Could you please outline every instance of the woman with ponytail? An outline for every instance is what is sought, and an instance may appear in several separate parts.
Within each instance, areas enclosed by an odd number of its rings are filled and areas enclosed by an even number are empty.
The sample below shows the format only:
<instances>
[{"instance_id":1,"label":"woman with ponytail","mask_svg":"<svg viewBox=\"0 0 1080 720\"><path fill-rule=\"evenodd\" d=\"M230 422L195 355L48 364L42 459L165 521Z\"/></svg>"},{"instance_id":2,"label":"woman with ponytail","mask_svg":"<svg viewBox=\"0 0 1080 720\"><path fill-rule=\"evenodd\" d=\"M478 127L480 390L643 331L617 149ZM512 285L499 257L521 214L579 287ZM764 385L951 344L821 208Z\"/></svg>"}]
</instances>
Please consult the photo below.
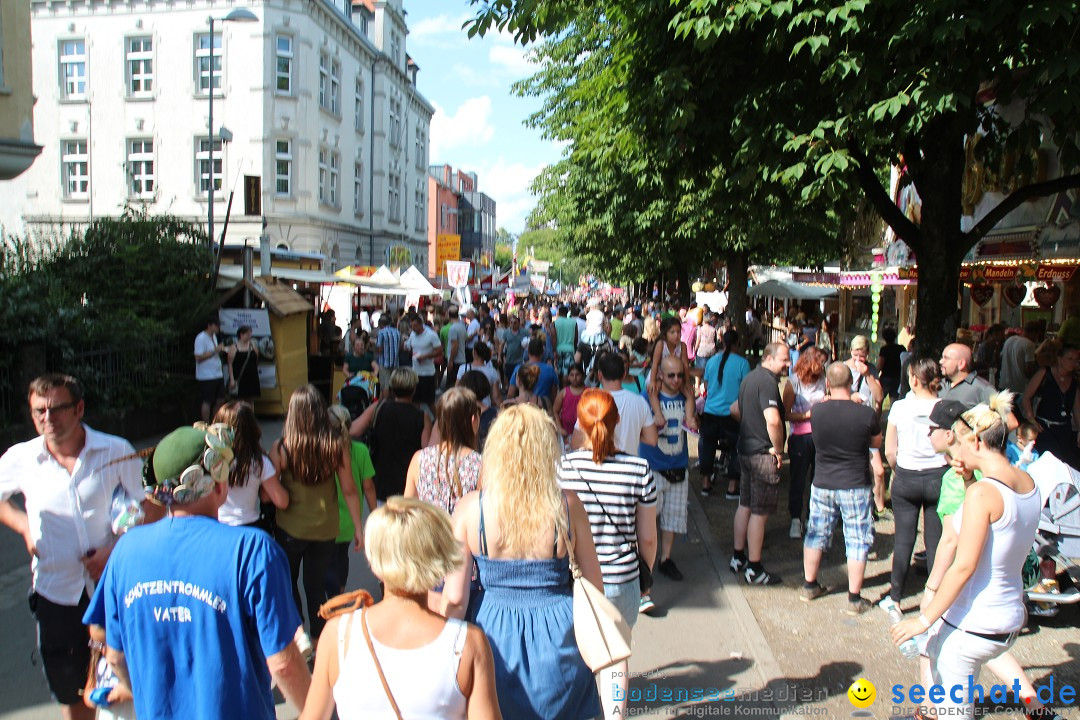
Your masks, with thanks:
<instances>
[{"instance_id":1,"label":"woman with ponytail","mask_svg":"<svg viewBox=\"0 0 1080 720\"><path fill-rule=\"evenodd\" d=\"M967 689L971 677L978 677L983 664L1007 651L1026 622L1021 571L1035 537L1042 507L1040 492L1029 474L1011 465L1005 454L1012 394L1006 391L990 396L989 401L958 415L957 402L944 400L937 404L929 416L931 435L951 429L958 446L950 452L966 467L982 473L983 479L969 485L963 503L951 518L959 536L954 559L937 588L926 588L935 594L918 617L903 621L892 628L893 640L899 644L930 629L927 651L931 664L934 683L945 687L944 699L936 705L950 715L972 717L975 706ZM960 692L949 692L960 685Z\"/></svg>"},{"instance_id":2,"label":"woman with ponytail","mask_svg":"<svg viewBox=\"0 0 1080 720\"><path fill-rule=\"evenodd\" d=\"M602 573L605 594L621 612L625 621L632 627L640 611L647 612L655 607L643 591L639 568L639 557L651 571L657 548L656 517L657 489L647 460L620 452L615 443L615 428L619 420L618 409L610 393L597 389L586 389L578 402L578 421L585 436L583 448L562 456L559 468L559 481L564 489L573 490L581 500L587 512ZM626 660L600 672L601 687L606 688L616 685L624 690L620 696L624 698L629 674ZM615 701L606 691L602 696L607 717L612 717L618 705L619 717L625 714L625 700Z\"/></svg>"},{"instance_id":3,"label":"woman with ponytail","mask_svg":"<svg viewBox=\"0 0 1080 720\"><path fill-rule=\"evenodd\" d=\"M721 438L726 438L731 449L730 461L727 471L728 482L727 495L728 499L738 499L738 458L735 451L739 429L739 420L731 415L731 405L737 401L740 384L750 371L749 363L740 353L738 332L728 329L722 336L724 351L713 355L705 365L704 378L707 385L707 395L701 422L699 453L699 459L702 482L701 494L706 497L710 495L715 477L715 457Z\"/></svg>"}]
</instances>

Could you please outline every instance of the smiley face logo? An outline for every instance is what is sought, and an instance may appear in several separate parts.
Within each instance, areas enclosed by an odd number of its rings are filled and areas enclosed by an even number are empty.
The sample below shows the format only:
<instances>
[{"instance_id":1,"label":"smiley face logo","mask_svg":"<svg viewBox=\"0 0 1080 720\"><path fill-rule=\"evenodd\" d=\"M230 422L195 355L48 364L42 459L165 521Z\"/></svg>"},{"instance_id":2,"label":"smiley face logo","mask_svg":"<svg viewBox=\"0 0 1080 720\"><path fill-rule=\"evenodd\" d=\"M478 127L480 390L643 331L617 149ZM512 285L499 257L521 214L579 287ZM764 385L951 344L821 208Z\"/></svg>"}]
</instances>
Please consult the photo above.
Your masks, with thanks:
<instances>
[{"instance_id":1,"label":"smiley face logo","mask_svg":"<svg viewBox=\"0 0 1080 720\"><path fill-rule=\"evenodd\" d=\"M874 701L876 697L876 687L866 679L857 679L849 688L847 695L852 705L857 708L864 709L870 706Z\"/></svg>"}]
</instances>

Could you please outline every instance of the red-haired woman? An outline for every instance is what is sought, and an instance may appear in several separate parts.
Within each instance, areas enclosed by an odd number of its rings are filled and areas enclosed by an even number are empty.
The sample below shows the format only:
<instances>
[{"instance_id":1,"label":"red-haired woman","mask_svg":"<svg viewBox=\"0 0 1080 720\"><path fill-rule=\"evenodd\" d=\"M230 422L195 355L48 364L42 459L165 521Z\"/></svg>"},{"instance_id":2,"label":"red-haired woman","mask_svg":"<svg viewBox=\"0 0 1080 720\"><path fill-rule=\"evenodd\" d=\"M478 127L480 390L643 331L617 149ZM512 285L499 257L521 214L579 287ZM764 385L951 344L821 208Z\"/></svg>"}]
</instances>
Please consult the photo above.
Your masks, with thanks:
<instances>
[{"instance_id":1,"label":"red-haired woman","mask_svg":"<svg viewBox=\"0 0 1080 720\"><path fill-rule=\"evenodd\" d=\"M656 555L656 486L648 462L641 458L626 454L615 446L615 428L620 418L613 396L604 390L586 389L582 394L577 407L578 421L586 437L584 448L562 456L559 469L559 480L562 487L576 492L587 512L603 577L605 594L618 608L629 626L635 623L642 601L639 582L639 555L651 567ZM623 661L599 673L601 687L606 688L616 684L625 692L628 677L627 662ZM607 717L612 715L612 694L600 693ZM625 700L618 702L620 714L625 712Z\"/></svg>"},{"instance_id":2,"label":"red-haired woman","mask_svg":"<svg viewBox=\"0 0 1080 720\"><path fill-rule=\"evenodd\" d=\"M795 539L802 537L804 515L806 511L805 490L812 477L815 459L815 451L810 419L813 406L823 401L826 393L825 372L828 356L819 348L811 346L804 349L791 372L790 381L784 388L783 399L787 418L791 423L791 433L788 439L788 449L790 461L790 477L788 507L791 520L788 537Z\"/></svg>"}]
</instances>

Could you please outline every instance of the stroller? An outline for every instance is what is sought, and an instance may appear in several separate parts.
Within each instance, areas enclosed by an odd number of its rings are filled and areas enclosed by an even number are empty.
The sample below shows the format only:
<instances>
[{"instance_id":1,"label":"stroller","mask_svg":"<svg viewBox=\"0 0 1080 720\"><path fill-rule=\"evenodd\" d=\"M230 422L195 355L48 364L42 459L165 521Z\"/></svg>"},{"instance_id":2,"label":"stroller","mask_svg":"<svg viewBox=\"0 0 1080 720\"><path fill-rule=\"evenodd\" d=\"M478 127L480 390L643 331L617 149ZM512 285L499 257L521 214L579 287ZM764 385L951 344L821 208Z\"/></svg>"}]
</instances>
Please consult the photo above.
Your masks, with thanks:
<instances>
[{"instance_id":1,"label":"stroller","mask_svg":"<svg viewBox=\"0 0 1080 720\"><path fill-rule=\"evenodd\" d=\"M1047 452L1029 465L1028 472L1036 483L1042 496L1043 510L1033 547L1024 571L1025 594L1031 614L1046 617L1056 615L1062 605L1080 603L1080 565L1077 561L1080 556L1080 472L1059 460ZM1053 562L1055 571L1061 566L1070 579L1070 587L1062 592L1047 592L1047 582L1039 571L1039 564Z\"/></svg>"}]
</instances>

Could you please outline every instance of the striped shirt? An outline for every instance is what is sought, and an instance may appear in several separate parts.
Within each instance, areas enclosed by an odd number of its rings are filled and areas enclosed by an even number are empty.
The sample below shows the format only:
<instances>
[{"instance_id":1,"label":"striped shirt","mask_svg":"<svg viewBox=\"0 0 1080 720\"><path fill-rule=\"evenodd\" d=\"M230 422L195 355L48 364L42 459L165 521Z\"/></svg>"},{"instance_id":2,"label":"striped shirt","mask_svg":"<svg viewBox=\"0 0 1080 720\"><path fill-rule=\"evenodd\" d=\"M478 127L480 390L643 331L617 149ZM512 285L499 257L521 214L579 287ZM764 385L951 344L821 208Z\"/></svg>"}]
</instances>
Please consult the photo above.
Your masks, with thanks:
<instances>
[{"instance_id":1,"label":"striped shirt","mask_svg":"<svg viewBox=\"0 0 1080 720\"><path fill-rule=\"evenodd\" d=\"M620 584L636 580L639 576L637 558L632 549L637 540L636 521L637 506L653 506L657 500L657 490L648 462L641 458L620 453L598 465L592 461L592 450L579 450L564 455L560 461L559 478L561 486L578 494L588 515L592 533L605 584Z\"/></svg>"},{"instance_id":2,"label":"striped shirt","mask_svg":"<svg viewBox=\"0 0 1080 720\"><path fill-rule=\"evenodd\" d=\"M397 367L399 363L398 355L401 342L401 334L397 329L389 326L379 329L376 340L376 345L380 351L379 362L380 367L391 369Z\"/></svg>"}]
</instances>

